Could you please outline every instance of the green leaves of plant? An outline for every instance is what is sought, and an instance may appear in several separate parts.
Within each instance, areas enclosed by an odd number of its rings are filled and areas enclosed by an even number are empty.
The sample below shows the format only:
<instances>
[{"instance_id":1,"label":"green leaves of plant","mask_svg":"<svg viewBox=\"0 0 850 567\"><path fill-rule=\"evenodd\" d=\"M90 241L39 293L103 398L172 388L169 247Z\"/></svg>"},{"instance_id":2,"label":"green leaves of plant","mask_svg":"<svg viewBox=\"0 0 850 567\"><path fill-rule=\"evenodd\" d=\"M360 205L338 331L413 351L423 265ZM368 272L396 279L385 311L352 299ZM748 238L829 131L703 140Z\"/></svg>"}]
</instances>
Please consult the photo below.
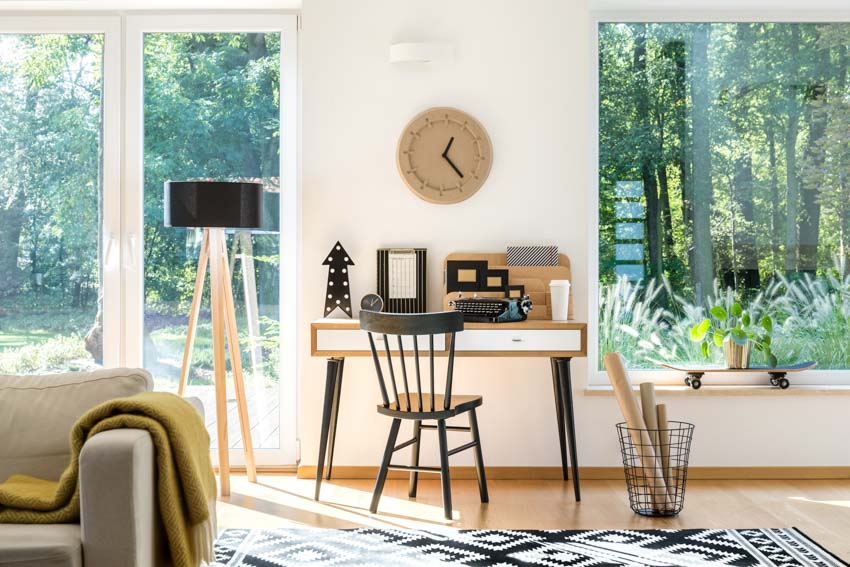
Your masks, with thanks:
<instances>
[{"instance_id":1,"label":"green leaves of plant","mask_svg":"<svg viewBox=\"0 0 850 567\"><path fill-rule=\"evenodd\" d=\"M728 332L721 329L715 329L713 336L713 341L716 346L722 347L724 338L727 336Z\"/></svg>"},{"instance_id":2,"label":"green leaves of plant","mask_svg":"<svg viewBox=\"0 0 850 567\"><path fill-rule=\"evenodd\" d=\"M712 346L722 348L724 340L730 338L736 345L745 346L750 340L755 349L764 355L766 362L774 367L777 363L776 358L771 351L771 335L773 331L773 321L769 315L764 315L758 321L760 328L755 326L752 315L744 309L742 303L736 301L729 307L728 312L724 305L714 305L709 311L711 318L706 318L692 326L689 333L691 341L701 343L700 348L703 355L708 359Z\"/></svg>"},{"instance_id":3,"label":"green leaves of plant","mask_svg":"<svg viewBox=\"0 0 850 567\"><path fill-rule=\"evenodd\" d=\"M690 337L693 342L698 342L704 340L709 329L711 325L710 319L704 319L702 322L693 326L690 331Z\"/></svg>"},{"instance_id":4,"label":"green leaves of plant","mask_svg":"<svg viewBox=\"0 0 850 567\"><path fill-rule=\"evenodd\" d=\"M728 314L725 308L720 305L718 305L711 308L710 312L712 316L713 316L720 321L724 321L728 319Z\"/></svg>"},{"instance_id":5,"label":"green leaves of plant","mask_svg":"<svg viewBox=\"0 0 850 567\"><path fill-rule=\"evenodd\" d=\"M739 328L735 328L731 330L731 336L733 341L740 346L745 345L749 338L747 334L743 329Z\"/></svg>"}]
</instances>

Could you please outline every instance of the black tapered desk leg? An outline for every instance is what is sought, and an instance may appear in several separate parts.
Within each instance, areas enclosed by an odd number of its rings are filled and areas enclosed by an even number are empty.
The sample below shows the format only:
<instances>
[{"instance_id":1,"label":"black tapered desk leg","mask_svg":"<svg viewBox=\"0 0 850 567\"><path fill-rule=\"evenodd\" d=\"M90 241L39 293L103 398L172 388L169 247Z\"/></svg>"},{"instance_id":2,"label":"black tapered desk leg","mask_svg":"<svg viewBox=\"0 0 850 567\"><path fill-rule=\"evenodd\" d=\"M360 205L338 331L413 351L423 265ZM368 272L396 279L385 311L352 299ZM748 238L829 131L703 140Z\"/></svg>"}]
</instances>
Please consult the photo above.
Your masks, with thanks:
<instances>
[{"instance_id":1,"label":"black tapered desk leg","mask_svg":"<svg viewBox=\"0 0 850 567\"><path fill-rule=\"evenodd\" d=\"M562 466L563 478L566 482L568 478L568 472L569 464L567 458L567 447L562 396L558 367L556 358L550 358L552 373L552 377L559 437L560 453Z\"/></svg>"},{"instance_id":2,"label":"black tapered desk leg","mask_svg":"<svg viewBox=\"0 0 850 567\"><path fill-rule=\"evenodd\" d=\"M581 500L578 462L577 455L575 422L570 367L571 358L559 358L557 361L561 388L562 402L568 437L571 467L576 502Z\"/></svg>"},{"instance_id":3,"label":"black tapered desk leg","mask_svg":"<svg viewBox=\"0 0 850 567\"><path fill-rule=\"evenodd\" d=\"M337 368L332 409L328 442L327 457L327 470L325 478L327 480L331 479L334 454L335 441L341 395L342 382L344 370L344 366L345 358L340 358Z\"/></svg>"},{"instance_id":4,"label":"black tapered desk leg","mask_svg":"<svg viewBox=\"0 0 850 567\"><path fill-rule=\"evenodd\" d=\"M323 407L319 451L316 474L315 500L319 499L324 463L328 441L334 399L339 369L342 359L336 358L328 358L327 365L326 382Z\"/></svg>"}]
</instances>

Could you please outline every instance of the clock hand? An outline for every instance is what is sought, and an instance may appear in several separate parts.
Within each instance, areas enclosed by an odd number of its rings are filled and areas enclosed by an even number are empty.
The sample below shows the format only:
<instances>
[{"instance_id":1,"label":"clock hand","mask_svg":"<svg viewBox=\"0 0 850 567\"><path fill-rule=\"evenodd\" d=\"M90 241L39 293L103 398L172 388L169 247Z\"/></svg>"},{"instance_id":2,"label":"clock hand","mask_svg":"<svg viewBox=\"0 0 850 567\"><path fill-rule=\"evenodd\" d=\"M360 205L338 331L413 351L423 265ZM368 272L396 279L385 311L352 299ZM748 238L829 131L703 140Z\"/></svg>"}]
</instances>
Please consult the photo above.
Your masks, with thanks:
<instances>
[{"instance_id":1,"label":"clock hand","mask_svg":"<svg viewBox=\"0 0 850 567\"><path fill-rule=\"evenodd\" d=\"M462 178L464 177L462 173L451 160L448 156L444 155L443 157L449 164L456 173Z\"/></svg>"},{"instance_id":2,"label":"clock hand","mask_svg":"<svg viewBox=\"0 0 850 567\"><path fill-rule=\"evenodd\" d=\"M454 137L452 136L442 154L442 157L447 158L447 155L453 143L454 139Z\"/></svg>"}]
</instances>

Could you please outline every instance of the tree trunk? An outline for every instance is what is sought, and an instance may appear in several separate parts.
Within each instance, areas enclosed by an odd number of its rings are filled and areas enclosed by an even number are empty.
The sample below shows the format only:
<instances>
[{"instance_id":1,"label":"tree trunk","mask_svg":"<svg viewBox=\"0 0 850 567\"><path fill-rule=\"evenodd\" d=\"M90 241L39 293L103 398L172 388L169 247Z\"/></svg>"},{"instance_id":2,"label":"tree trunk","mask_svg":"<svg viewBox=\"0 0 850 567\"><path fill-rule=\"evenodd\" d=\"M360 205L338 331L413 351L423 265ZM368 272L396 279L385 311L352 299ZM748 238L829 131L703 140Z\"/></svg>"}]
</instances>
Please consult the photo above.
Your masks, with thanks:
<instances>
[{"instance_id":1,"label":"tree trunk","mask_svg":"<svg viewBox=\"0 0 850 567\"><path fill-rule=\"evenodd\" d=\"M799 200L799 181L797 169L797 162L796 149L799 125L799 105L797 99L797 87L799 68L797 57L799 50L800 33L799 26L791 26L791 39L789 45L787 82L786 93L786 107L787 121L785 137L786 187L785 261L784 265L786 273L791 274L797 271L798 239L797 227Z\"/></svg>"},{"instance_id":2,"label":"tree trunk","mask_svg":"<svg viewBox=\"0 0 850 567\"><path fill-rule=\"evenodd\" d=\"M774 124L768 120L766 133L769 155L770 184L771 229L770 233L772 257L772 266L773 272L777 273L781 271L782 267L782 251L781 246L782 236L781 232L782 222L781 216L777 158Z\"/></svg>"},{"instance_id":3,"label":"tree trunk","mask_svg":"<svg viewBox=\"0 0 850 567\"><path fill-rule=\"evenodd\" d=\"M678 104L679 110L676 117L678 144L678 155L676 161L676 165L678 169L681 190L684 248L687 252L688 265L693 266L693 194L691 173L690 142L688 127L687 106L687 67L686 58L687 52L684 42L680 40L669 41L666 47L674 63L675 70L672 90L673 94L673 101Z\"/></svg>"},{"instance_id":4,"label":"tree trunk","mask_svg":"<svg viewBox=\"0 0 850 567\"><path fill-rule=\"evenodd\" d=\"M633 67L635 71L636 83L635 92L638 130L641 130L640 135L641 143L639 148L641 173L646 207L646 221L648 260L648 277L659 280L663 274L658 189L655 173L655 151L652 142L652 124L649 118L649 99L646 54L646 24L634 24L635 42L633 56Z\"/></svg>"},{"instance_id":5,"label":"tree trunk","mask_svg":"<svg viewBox=\"0 0 850 567\"><path fill-rule=\"evenodd\" d=\"M669 194L669 185L666 167L662 164L657 167L657 175L659 183L659 195L664 245L668 258L673 258L674 254L674 244L672 224L672 215Z\"/></svg>"},{"instance_id":6,"label":"tree trunk","mask_svg":"<svg viewBox=\"0 0 850 567\"><path fill-rule=\"evenodd\" d=\"M753 176L751 147L745 136L746 131L750 128L750 102L747 90L750 79L750 64L749 55L754 42L752 24L739 23L736 29L736 41L732 68L736 78L735 98L732 102L733 116L740 154L735 160L733 186L733 201L736 206L732 214L740 214L740 219L736 219L737 232L734 236L734 255L737 264L733 268L735 282L749 289L758 289L760 285L759 261L757 248L753 194Z\"/></svg>"},{"instance_id":7,"label":"tree trunk","mask_svg":"<svg viewBox=\"0 0 850 567\"><path fill-rule=\"evenodd\" d=\"M713 189L711 176L709 72L707 51L711 25L704 23L694 25L692 53L693 64L691 82L693 149L693 254L692 273L696 302L701 302L703 298L712 293L714 275L711 227L711 209L713 198Z\"/></svg>"},{"instance_id":8,"label":"tree trunk","mask_svg":"<svg viewBox=\"0 0 850 567\"><path fill-rule=\"evenodd\" d=\"M18 267L19 242L25 219L25 205L24 192L19 189L13 189L15 193L11 200L4 204L0 203L0 249L0 297L16 294L21 286L21 273Z\"/></svg>"},{"instance_id":9,"label":"tree trunk","mask_svg":"<svg viewBox=\"0 0 850 567\"><path fill-rule=\"evenodd\" d=\"M830 67L830 49L821 49L818 55L817 74L816 83L810 87L807 93L807 100L809 120L809 132L805 163L808 169L815 172L815 183L805 183L801 188L802 208L799 225L799 271L815 275L817 271L821 211L820 192L823 183L817 182L818 177L823 177L817 173L823 171L824 154L819 145L825 134L827 123L827 113L823 107L827 97L827 80Z\"/></svg>"}]
</instances>

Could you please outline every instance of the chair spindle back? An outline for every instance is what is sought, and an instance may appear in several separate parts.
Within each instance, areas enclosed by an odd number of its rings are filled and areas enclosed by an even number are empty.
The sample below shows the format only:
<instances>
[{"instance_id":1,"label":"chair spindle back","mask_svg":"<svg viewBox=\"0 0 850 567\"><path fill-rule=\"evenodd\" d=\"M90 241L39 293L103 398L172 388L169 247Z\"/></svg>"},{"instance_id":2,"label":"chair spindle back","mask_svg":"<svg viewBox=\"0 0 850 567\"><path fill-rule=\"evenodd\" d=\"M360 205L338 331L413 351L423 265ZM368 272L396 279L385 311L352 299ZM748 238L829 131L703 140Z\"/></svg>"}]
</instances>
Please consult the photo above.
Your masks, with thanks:
<instances>
[{"instance_id":1,"label":"chair spindle back","mask_svg":"<svg viewBox=\"0 0 850 567\"><path fill-rule=\"evenodd\" d=\"M438 409L449 409L451 405L451 397L456 333L463 330L463 314L457 311L417 314L397 314L360 311L360 328L367 331L373 361L375 366L384 408L394 402L401 411L434 411ZM450 340L443 408L435 408L435 346L434 335L448 334ZM428 353L429 365L430 407L423 407L423 395L418 336L429 335ZM411 391L407 365L405 360L404 337L412 337L416 392ZM384 350L392 393L391 400L376 343L375 335L380 335L377 340L384 342ZM400 361L401 385L397 382L390 342L392 336L396 336L398 357ZM413 393L417 394L418 404L414 408L411 399Z\"/></svg>"}]
</instances>

